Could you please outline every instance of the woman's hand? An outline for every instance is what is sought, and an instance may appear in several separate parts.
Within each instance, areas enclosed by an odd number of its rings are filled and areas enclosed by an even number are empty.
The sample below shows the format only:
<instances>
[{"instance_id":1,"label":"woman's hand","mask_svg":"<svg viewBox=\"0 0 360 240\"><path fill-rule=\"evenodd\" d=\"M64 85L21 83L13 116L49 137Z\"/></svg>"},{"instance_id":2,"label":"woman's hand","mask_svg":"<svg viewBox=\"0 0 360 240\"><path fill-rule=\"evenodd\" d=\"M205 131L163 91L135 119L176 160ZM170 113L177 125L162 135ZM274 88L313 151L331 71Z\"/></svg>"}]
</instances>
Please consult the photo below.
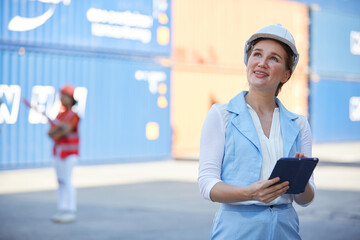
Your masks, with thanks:
<instances>
[{"instance_id":1,"label":"woman's hand","mask_svg":"<svg viewBox=\"0 0 360 240\"><path fill-rule=\"evenodd\" d=\"M262 201L260 202L268 203L279 197L285 193L289 188L289 182L287 181L279 184L275 184L280 181L280 177L278 177L268 180L258 181L250 185L249 188L250 199L253 200Z\"/></svg>"},{"instance_id":2,"label":"woman's hand","mask_svg":"<svg viewBox=\"0 0 360 240\"><path fill-rule=\"evenodd\" d=\"M261 181L257 181L249 186L240 186L230 185L223 182L219 182L214 185L210 192L210 197L212 201L223 203L229 203L246 201L253 200L261 201L265 203L269 203L278 197L284 194L289 188L289 182L287 181L279 184L275 184L281 179L278 177L273 179Z\"/></svg>"},{"instance_id":3,"label":"woman's hand","mask_svg":"<svg viewBox=\"0 0 360 240\"><path fill-rule=\"evenodd\" d=\"M297 153L295 154L294 158L307 158L304 154L304 153L295 152Z\"/></svg>"}]
</instances>

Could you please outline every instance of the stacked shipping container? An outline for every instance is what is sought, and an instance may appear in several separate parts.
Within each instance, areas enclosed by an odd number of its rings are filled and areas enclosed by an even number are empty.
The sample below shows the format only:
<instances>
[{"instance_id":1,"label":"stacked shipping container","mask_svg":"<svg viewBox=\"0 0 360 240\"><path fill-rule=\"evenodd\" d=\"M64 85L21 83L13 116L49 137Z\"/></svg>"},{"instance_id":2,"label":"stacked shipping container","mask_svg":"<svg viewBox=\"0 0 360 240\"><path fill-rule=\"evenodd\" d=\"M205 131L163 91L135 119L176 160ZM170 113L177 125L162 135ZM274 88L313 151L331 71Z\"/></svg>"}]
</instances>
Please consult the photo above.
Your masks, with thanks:
<instances>
[{"instance_id":1,"label":"stacked shipping container","mask_svg":"<svg viewBox=\"0 0 360 240\"><path fill-rule=\"evenodd\" d=\"M311 70L310 85L311 91L309 107L314 140L320 142L360 141L360 15L345 14L344 12L316 9L311 9L311 15L310 64Z\"/></svg>"},{"instance_id":2,"label":"stacked shipping container","mask_svg":"<svg viewBox=\"0 0 360 240\"><path fill-rule=\"evenodd\" d=\"M218 102L226 102L241 91L247 89L247 82L243 54L245 41L260 28L270 24L281 24L292 32L300 53L300 62L290 81L284 87L279 97L289 109L295 112L307 115L307 106L308 88L307 84L308 48L308 9L305 5L292 2L259 0L253 1L240 0L236 1L231 0L219 1L200 0L196 1L187 0L173 1L173 49L172 90L171 120L174 132L173 137L173 156L179 158L198 158L201 127L211 104Z\"/></svg>"},{"instance_id":3,"label":"stacked shipping container","mask_svg":"<svg viewBox=\"0 0 360 240\"><path fill-rule=\"evenodd\" d=\"M79 102L75 109L81 116L80 132L81 136L81 163L130 161L134 159L162 159L170 157L171 134L169 112L170 67L161 65L157 59L170 57L170 2L165 0L107 1L94 0L90 1L13 1L0 1L0 95L1 99L0 118L1 127L0 140L0 169L46 166L51 163L51 140L45 136L49 127L46 120L40 115L21 104L21 97L25 98L52 117L56 116L59 105L58 89L67 82L77 86L75 96Z\"/></svg>"},{"instance_id":4,"label":"stacked shipping container","mask_svg":"<svg viewBox=\"0 0 360 240\"><path fill-rule=\"evenodd\" d=\"M46 136L48 126L46 120L20 103L23 96L54 118L59 107L57 91L62 84L71 83L76 86L77 111L81 116L81 154L83 163L122 162L140 158L144 160L167 158L172 155L177 158L198 157L201 126L212 103L226 102L238 93L248 87L243 60L243 45L250 35L265 25L280 23L292 32L301 56L297 69L280 94L280 99L290 110L310 117L315 142L360 140L360 20L359 16L315 8L310 11L311 23L309 27L309 10L306 5L293 2L265 0L247 1L184 0L171 2L166 0L103 1L40 0L0 1L0 162L0 169L46 166L50 164L51 141ZM310 102L308 106L308 84L310 72ZM170 51L173 64L170 69ZM309 28L311 46L309 51ZM308 67L310 51L310 71Z\"/></svg>"}]
</instances>

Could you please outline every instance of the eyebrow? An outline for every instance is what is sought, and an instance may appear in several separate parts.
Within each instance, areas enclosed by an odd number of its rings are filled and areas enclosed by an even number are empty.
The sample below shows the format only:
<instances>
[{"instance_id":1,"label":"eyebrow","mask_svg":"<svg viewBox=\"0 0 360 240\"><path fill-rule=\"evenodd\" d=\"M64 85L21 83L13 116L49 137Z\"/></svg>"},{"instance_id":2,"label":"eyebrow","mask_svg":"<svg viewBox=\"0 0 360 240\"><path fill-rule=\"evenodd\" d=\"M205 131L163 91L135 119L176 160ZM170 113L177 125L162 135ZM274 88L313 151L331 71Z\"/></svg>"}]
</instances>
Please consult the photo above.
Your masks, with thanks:
<instances>
[{"instance_id":1,"label":"eyebrow","mask_svg":"<svg viewBox=\"0 0 360 240\"><path fill-rule=\"evenodd\" d=\"M272 55L276 55L277 56L281 59L283 59L279 54L275 52L271 52ZM255 51L257 51L263 52L263 50L259 48L257 48L253 49L253 53Z\"/></svg>"}]
</instances>

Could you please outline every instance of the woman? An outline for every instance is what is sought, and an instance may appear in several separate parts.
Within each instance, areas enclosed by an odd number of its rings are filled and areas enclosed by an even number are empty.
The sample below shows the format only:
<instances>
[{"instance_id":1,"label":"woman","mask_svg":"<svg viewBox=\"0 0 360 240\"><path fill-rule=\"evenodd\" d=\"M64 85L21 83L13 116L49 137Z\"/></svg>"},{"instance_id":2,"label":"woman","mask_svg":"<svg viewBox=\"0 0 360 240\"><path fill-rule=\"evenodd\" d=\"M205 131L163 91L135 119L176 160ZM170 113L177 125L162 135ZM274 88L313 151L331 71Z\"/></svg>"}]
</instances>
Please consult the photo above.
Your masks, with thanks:
<instances>
[{"instance_id":1,"label":"woman","mask_svg":"<svg viewBox=\"0 0 360 240\"><path fill-rule=\"evenodd\" d=\"M72 169L78 163L79 147L78 125L80 118L76 113L72 111L72 107L76 104L74 97L74 87L70 85L66 85L60 90L61 96L61 101L63 109L61 110L48 133L48 134L54 141L53 153L54 155L54 164L58 181L58 213L52 217L52 221L60 223L66 223L73 222L76 218L76 191L72 184Z\"/></svg>"},{"instance_id":2,"label":"woman","mask_svg":"<svg viewBox=\"0 0 360 240\"><path fill-rule=\"evenodd\" d=\"M211 235L211 239L300 239L298 217L292 205L293 200L300 205L305 206L311 203L315 194L315 187L312 176L307 184L305 192L295 195L285 193L289 187L289 182L277 183L280 178L268 179L277 160L282 157L300 157L311 156L311 133L307 118L289 112L276 97L283 85L288 81L294 70L298 61L299 57L294 40L290 33L280 25L271 25L261 29L249 38L245 46L245 63L247 67L247 77L249 84L249 91L242 92L236 96L227 104L216 104L212 106L204 123L201 136L199 172L198 180L201 193L205 199L221 203L220 208L215 217Z\"/></svg>"}]
</instances>

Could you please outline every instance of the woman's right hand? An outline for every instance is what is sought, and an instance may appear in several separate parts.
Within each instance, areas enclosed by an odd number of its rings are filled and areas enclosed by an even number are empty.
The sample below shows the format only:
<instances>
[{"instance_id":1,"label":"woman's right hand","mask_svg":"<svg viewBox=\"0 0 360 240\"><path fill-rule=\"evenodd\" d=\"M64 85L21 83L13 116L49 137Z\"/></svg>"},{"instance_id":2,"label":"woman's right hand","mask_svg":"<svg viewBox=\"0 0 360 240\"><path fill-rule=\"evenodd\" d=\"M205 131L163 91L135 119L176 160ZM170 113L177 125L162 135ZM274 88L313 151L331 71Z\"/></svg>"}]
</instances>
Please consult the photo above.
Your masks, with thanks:
<instances>
[{"instance_id":1,"label":"woman's right hand","mask_svg":"<svg viewBox=\"0 0 360 240\"><path fill-rule=\"evenodd\" d=\"M278 177L273 179L268 180L258 181L248 186L242 186L230 185L221 181L214 185L210 192L210 197L212 201L223 203L229 203L246 201L253 200L262 201L260 202L268 203L272 201L278 197L284 194L289 188L289 181L277 184L281 179Z\"/></svg>"},{"instance_id":2,"label":"woman's right hand","mask_svg":"<svg viewBox=\"0 0 360 240\"><path fill-rule=\"evenodd\" d=\"M260 201L266 203L268 203L279 197L285 193L289 188L289 182L287 181L279 184L275 184L280 181L280 177L277 177L272 179L268 180L257 181L249 186L249 193L251 200L255 200Z\"/></svg>"}]
</instances>

